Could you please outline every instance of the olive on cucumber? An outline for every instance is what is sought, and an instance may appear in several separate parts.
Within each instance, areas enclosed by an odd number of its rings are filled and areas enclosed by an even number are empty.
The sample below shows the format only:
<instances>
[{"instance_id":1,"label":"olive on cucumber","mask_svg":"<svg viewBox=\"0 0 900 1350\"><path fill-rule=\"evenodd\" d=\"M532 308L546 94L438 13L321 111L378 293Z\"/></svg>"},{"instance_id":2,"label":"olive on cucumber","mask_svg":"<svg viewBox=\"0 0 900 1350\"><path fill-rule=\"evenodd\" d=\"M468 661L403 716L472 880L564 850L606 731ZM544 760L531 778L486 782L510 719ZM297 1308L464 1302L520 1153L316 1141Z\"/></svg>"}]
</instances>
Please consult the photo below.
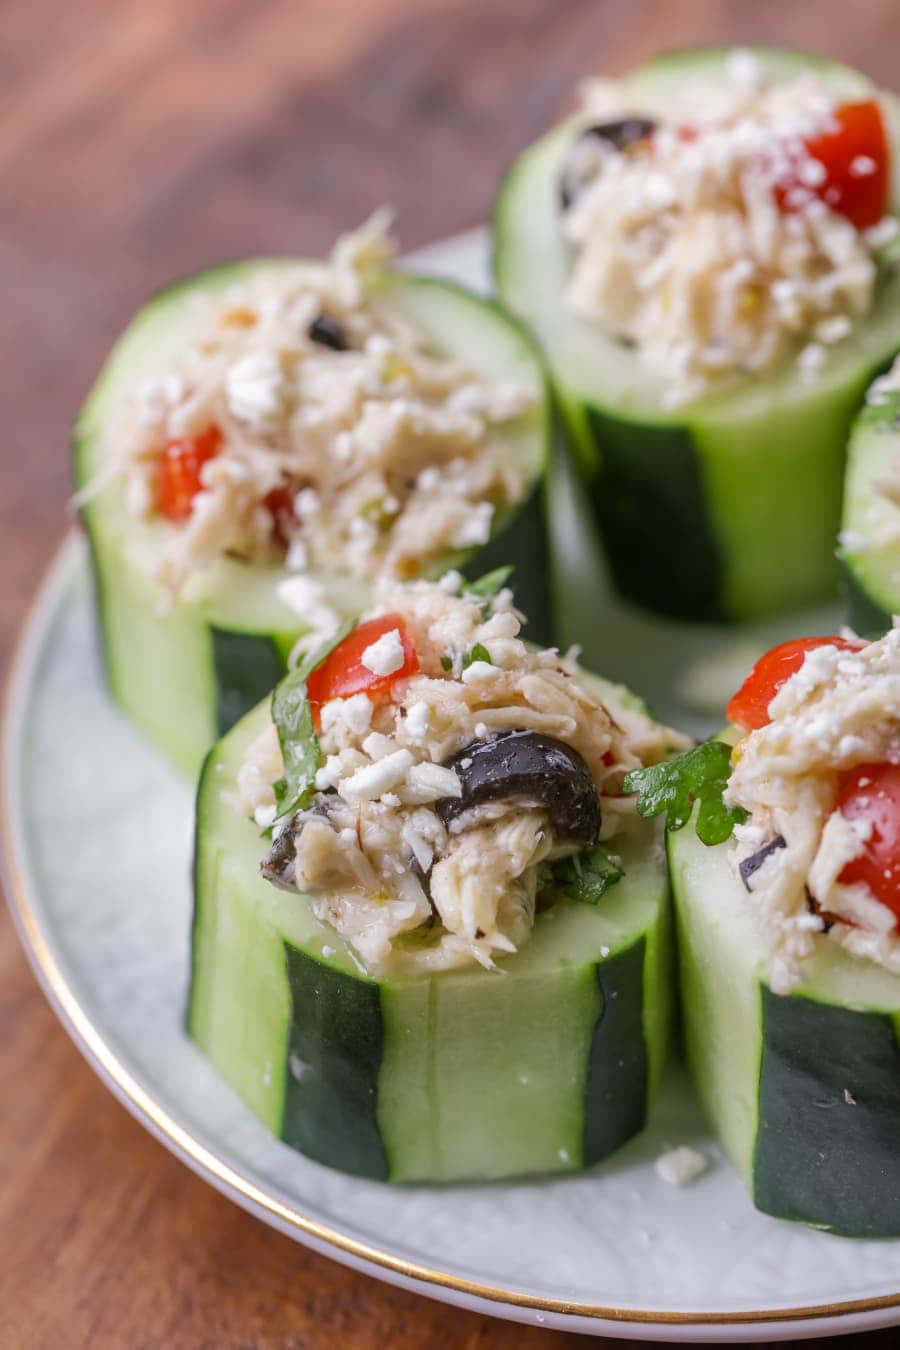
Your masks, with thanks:
<instances>
[{"instance_id":1,"label":"olive on cucumber","mask_svg":"<svg viewBox=\"0 0 900 1350\"><path fill-rule=\"evenodd\" d=\"M518 156L500 188L494 212L494 272L499 296L530 325L545 350L576 457L586 482L615 584L625 598L673 617L711 621L750 620L814 602L833 592L838 579L834 555L847 435L868 384L900 348L900 279L886 249L876 255L877 275L872 306L845 339L826 349L814 380L805 380L793 358L678 406L669 406L664 383L628 344L570 311L564 295L573 260L561 228L561 208L578 188L571 175L571 150L580 135L603 139L630 154L653 127L639 116L641 96L679 95L709 78L723 78L733 50L709 47L662 56L617 81L625 102L632 93L637 108L622 107L621 122L594 126L584 112L566 121ZM795 52L753 47L749 52L767 79L778 83L808 73L843 100L878 100L891 148L890 210L900 203L900 121L895 100L843 65Z\"/></svg>"},{"instance_id":2,"label":"olive on cucumber","mask_svg":"<svg viewBox=\"0 0 900 1350\"><path fill-rule=\"evenodd\" d=\"M371 976L334 928L315 919L308 896L270 884L259 872L265 845L253 820L240 818L222 795L271 715L265 703L244 717L208 754L197 797L192 975L187 1023L190 1035L253 1113L279 1138L317 1162L362 1176L395 1182L480 1180L581 1169L606 1156L642 1128L659 1081L669 1033L671 991L669 914L665 868L650 824L615 841L619 875L599 904L562 896L537 914L529 940L502 961L502 970L467 969ZM574 834L584 836L585 799L578 764L571 760L540 780L549 799L572 787L566 810ZM496 769L513 797L546 749L533 743L511 752L501 736ZM639 705L620 689L584 675L610 708ZM485 801L485 768L473 757L465 791ZM290 859L275 857L279 840L265 862L277 883Z\"/></svg>"},{"instance_id":3,"label":"olive on cucumber","mask_svg":"<svg viewBox=\"0 0 900 1350\"><path fill-rule=\"evenodd\" d=\"M310 625L278 592L287 574L281 565L221 555L202 569L172 603L152 573L160 549L160 528L154 519L136 519L127 511L121 484L107 481L113 453L108 432L122 400L144 380L185 355L196 335L196 300L220 300L233 287L288 263L252 259L202 272L162 292L138 313L116 345L78 417L73 436L73 470L93 565L105 668L111 692L123 710L183 773L194 777L210 744L271 689L285 669L288 652ZM424 333L433 355L457 359L488 384L513 382L534 396L531 409L498 431L524 466L527 491L516 507L497 511L488 543L454 553L428 569L430 575L454 566L480 574L503 562L514 566L517 592L532 617L533 635L547 641L551 635L542 481L549 440L549 417L542 366L528 335L501 307L456 285L390 269L373 274L370 284L382 303ZM311 572L339 616L359 614L372 596L369 582L342 573L338 559L333 573ZM321 326L310 334L322 347L340 350L343 338Z\"/></svg>"}]
</instances>

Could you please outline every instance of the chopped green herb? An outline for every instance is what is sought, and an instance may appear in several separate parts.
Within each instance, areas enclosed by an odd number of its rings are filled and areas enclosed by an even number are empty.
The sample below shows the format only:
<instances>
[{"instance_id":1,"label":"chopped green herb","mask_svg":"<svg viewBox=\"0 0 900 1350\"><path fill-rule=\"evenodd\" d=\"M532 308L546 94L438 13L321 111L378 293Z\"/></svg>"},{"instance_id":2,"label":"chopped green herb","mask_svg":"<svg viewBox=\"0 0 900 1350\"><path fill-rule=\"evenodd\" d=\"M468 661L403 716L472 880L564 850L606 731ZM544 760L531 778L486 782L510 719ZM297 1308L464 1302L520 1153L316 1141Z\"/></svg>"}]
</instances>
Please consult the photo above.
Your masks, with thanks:
<instances>
[{"instance_id":1,"label":"chopped green herb","mask_svg":"<svg viewBox=\"0 0 900 1350\"><path fill-rule=\"evenodd\" d=\"M638 793L638 813L644 817L653 817L665 811L667 831L682 829L690 818L695 802L700 803L696 826L698 836L703 843L711 846L725 841L731 836L734 826L747 818L747 813L740 808L727 808L723 799L731 768L731 747L723 742L711 739L670 760L628 774L623 781L624 793Z\"/></svg>"},{"instance_id":2,"label":"chopped green herb","mask_svg":"<svg viewBox=\"0 0 900 1350\"><path fill-rule=\"evenodd\" d=\"M464 670L477 661L484 662L490 664L491 660L490 654L486 647L482 644L476 643L471 650L465 657L463 661Z\"/></svg>"},{"instance_id":3,"label":"chopped green herb","mask_svg":"<svg viewBox=\"0 0 900 1350\"><path fill-rule=\"evenodd\" d=\"M513 571L512 566L503 566L489 572L472 582L464 585L464 594L482 597L486 603L482 606L481 613L483 619L487 619L491 612L492 602L504 587L508 581Z\"/></svg>"},{"instance_id":4,"label":"chopped green herb","mask_svg":"<svg viewBox=\"0 0 900 1350\"><path fill-rule=\"evenodd\" d=\"M625 875L620 858L608 851L604 845L599 844L574 856L562 860L551 866L547 886L564 897L581 903L596 905L609 888Z\"/></svg>"},{"instance_id":5,"label":"chopped green herb","mask_svg":"<svg viewBox=\"0 0 900 1350\"><path fill-rule=\"evenodd\" d=\"M453 666L453 662L451 658L447 656L441 656L441 665L444 671L450 671Z\"/></svg>"},{"instance_id":6,"label":"chopped green herb","mask_svg":"<svg viewBox=\"0 0 900 1350\"><path fill-rule=\"evenodd\" d=\"M277 730L284 763L284 777L274 784L277 810L276 823L307 804L314 791L314 778L321 761L321 753L313 722L312 711L307 695L306 683L309 676L318 667L355 627L355 621L350 621L339 628L329 640L307 655L298 667L291 671L280 681L272 696L272 718Z\"/></svg>"}]
</instances>

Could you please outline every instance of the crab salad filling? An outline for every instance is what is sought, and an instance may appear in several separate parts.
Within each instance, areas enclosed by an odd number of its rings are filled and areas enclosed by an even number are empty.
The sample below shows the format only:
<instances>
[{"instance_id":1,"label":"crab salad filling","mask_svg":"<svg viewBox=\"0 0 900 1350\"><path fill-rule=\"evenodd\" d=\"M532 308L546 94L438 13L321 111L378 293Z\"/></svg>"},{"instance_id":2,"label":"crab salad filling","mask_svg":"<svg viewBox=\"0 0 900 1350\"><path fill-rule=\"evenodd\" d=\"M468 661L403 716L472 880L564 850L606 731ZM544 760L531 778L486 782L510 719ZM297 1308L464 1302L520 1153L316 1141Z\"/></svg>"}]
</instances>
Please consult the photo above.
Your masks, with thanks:
<instances>
[{"instance_id":1,"label":"crab salad filling","mask_svg":"<svg viewBox=\"0 0 900 1350\"><path fill-rule=\"evenodd\" d=\"M878 274L877 253L899 233L889 200L890 155L884 114L875 94L847 102L812 74L772 83L753 52L734 50L719 78L692 82L687 91L637 94L615 81L593 80L584 86L580 114L581 128L564 157L559 183L562 234L573 259L564 301L572 312L635 350L646 368L662 381L664 407L683 405L740 378L770 371L792 353L802 379L815 380L831 346L846 339L872 308Z\"/></svg>"},{"instance_id":2,"label":"crab salad filling","mask_svg":"<svg viewBox=\"0 0 900 1350\"><path fill-rule=\"evenodd\" d=\"M771 954L771 988L786 993L802 978L803 964L827 941L900 974L900 626L895 626L883 637L868 644L856 639L827 640L807 652L801 665L779 688L768 706L768 720L737 742L725 803L747 815L736 828L731 857Z\"/></svg>"},{"instance_id":3,"label":"crab salad filling","mask_svg":"<svg viewBox=\"0 0 900 1350\"><path fill-rule=\"evenodd\" d=\"M614 842L636 822L634 801L620 792L626 772L663 758L686 741L634 708L610 708L569 657L527 646L519 636L524 617L514 608L503 570L469 587L453 572L436 582L379 583L376 608L348 632L304 658L275 692L271 723L249 750L229 800L271 835L261 872L270 882L307 896L317 918L340 933L364 969L375 974L421 972L478 965L489 968L527 941L538 911L565 896L593 903L622 874Z\"/></svg>"},{"instance_id":4,"label":"crab salad filling","mask_svg":"<svg viewBox=\"0 0 900 1350\"><path fill-rule=\"evenodd\" d=\"M425 333L379 292L378 277L396 255L384 210L355 232L339 239L328 261L261 265L217 295L195 298L195 338L179 358L134 386L110 429L111 467L89 491L120 483L129 515L155 524L164 532L155 563L156 576L175 597L195 573L223 556L282 565L290 572L334 571L367 581L376 575L406 580L488 540L495 517L521 501L528 489L527 470L511 444L509 428L536 405L536 393L519 381L484 381L461 361L437 354ZM300 610L310 603L300 584Z\"/></svg>"}]
</instances>

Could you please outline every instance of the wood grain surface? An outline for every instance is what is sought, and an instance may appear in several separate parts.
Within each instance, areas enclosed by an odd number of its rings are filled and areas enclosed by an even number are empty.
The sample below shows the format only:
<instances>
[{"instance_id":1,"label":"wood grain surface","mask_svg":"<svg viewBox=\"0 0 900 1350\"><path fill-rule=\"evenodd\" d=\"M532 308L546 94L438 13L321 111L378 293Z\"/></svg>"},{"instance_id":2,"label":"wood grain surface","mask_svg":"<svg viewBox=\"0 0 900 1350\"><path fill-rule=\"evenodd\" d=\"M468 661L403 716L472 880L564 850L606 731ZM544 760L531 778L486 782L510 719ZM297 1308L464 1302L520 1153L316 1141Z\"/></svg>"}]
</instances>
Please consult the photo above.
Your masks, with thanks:
<instances>
[{"instance_id":1,"label":"wood grain surface","mask_svg":"<svg viewBox=\"0 0 900 1350\"><path fill-rule=\"evenodd\" d=\"M860 65L885 84L896 83L900 6L889 0L444 0L0 0L0 404L5 413L0 468L0 651L6 660L40 572L67 523L67 429L113 335L147 293L176 275L229 257L266 252L315 252L382 201L396 204L403 243L418 245L484 220L503 165L552 118L578 78L592 69L615 72L661 48L701 41L764 41L804 46ZM576 1342L564 1334L496 1322L394 1290L305 1251L247 1216L198 1180L137 1126L94 1078L56 1023L26 966L5 913L0 914L0 1341L1 1350L156 1347L267 1350L271 1347L512 1348L543 1350ZM897 1332L855 1337L857 1345L896 1347Z\"/></svg>"}]
</instances>

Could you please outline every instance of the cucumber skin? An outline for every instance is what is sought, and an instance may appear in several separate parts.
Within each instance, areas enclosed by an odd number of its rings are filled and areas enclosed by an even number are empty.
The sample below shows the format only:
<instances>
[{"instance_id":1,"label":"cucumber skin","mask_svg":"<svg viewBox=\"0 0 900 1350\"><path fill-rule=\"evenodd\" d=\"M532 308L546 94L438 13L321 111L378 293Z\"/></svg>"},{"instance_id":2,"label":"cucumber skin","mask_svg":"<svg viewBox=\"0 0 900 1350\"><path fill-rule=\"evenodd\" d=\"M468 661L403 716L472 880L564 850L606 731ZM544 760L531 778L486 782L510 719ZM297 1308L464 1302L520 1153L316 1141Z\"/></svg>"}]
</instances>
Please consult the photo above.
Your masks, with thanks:
<instances>
[{"instance_id":1,"label":"cucumber skin","mask_svg":"<svg viewBox=\"0 0 900 1350\"><path fill-rule=\"evenodd\" d=\"M759 1125L753 1163L753 1199L759 1209L776 1217L801 1221L847 1237L900 1237L900 1050L891 1017L832 1006L798 996L779 996L761 984L763 1039L759 1093Z\"/></svg>"},{"instance_id":2,"label":"cucumber skin","mask_svg":"<svg viewBox=\"0 0 900 1350\"><path fill-rule=\"evenodd\" d=\"M595 447L600 447L596 472L588 482L589 498L601 530L606 555L617 590L624 598L673 618L721 621L728 617L718 582L722 571L721 551L710 525L699 462L689 429L629 423L589 405L584 405L580 422L588 427Z\"/></svg>"},{"instance_id":3,"label":"cucumber skin","mask_svg":"<svg viewBox=\"0 0 900 1350\"><path fill-rule=\"evenodd\" d=\"M892 616L869 591L864 580L854 568L852 561L846 558L839 559L841 582L841 591L847 613L847 620L850 627L861 636L873 639L883 636L892 626Z\"/></svg>"}]
</instances>

